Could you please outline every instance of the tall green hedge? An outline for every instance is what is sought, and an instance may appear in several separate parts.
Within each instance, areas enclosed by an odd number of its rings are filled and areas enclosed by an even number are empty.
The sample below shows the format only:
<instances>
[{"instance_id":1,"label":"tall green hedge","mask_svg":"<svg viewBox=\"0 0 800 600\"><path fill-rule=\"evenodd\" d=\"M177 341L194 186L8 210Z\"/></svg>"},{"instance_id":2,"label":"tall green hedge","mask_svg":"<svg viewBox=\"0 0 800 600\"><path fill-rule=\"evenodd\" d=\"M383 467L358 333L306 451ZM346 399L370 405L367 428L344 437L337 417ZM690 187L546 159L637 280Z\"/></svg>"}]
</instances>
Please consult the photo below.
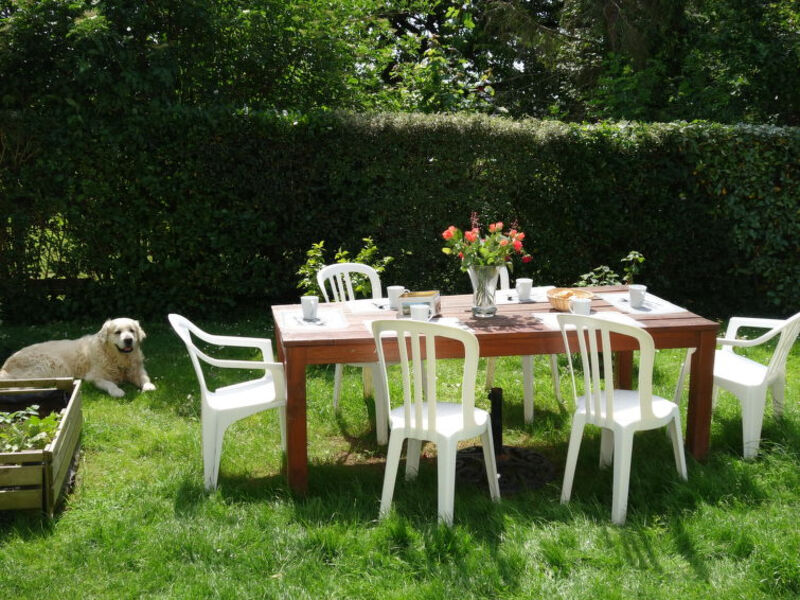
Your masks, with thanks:
<instances>
[{"instance_id":1,"label":"tall green hedge","mask_svg":"<svg viewBox=\"0 0 800 600\"><path fill-rule=\"evenodd\" d=\"M159 317L171 309L195 316L224 316L238 310L266 310L269 304L296 299L296 272L311 244L324 238L328 247L359 248L363 237L373 236L382 252L396 257L384 276L385 283L465 293L470 285L453 258L442 255L440 232L449 225L466 226L473 210L487 221L519 221L535 261L517 267L516 275L531 275L539 283L569 284L600 263L619 268L619 259L634 248L648 257L640 280L662 295L711 317L742 313L785 315L798 310L796 291L800 274L800 129L696 123L579 125L537 120L516 121L480 116L371 115L336 113L286 115L174 108L115 120L53 122L47 118L5 113L0 120L0 253L0 302L5 319L30 321L83 315Z\"/></svg>"}]
</instances>

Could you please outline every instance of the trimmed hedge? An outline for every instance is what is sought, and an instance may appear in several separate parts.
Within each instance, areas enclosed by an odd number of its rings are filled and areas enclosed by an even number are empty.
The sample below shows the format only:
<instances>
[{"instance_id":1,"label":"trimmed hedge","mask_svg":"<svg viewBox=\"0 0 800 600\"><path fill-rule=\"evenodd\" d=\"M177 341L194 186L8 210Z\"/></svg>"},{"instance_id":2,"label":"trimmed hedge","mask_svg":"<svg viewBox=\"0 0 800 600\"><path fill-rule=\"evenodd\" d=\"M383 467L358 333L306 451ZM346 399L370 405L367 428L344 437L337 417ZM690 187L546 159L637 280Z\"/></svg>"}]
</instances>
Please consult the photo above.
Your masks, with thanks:
<instances>
[{"instance_id":1,"label":"trimmed hedge","mask_svg":"<svg viewBox=\"0 0 800 600\"><path fill-rule=\"evenodd\" d=\"M480 116L325 113L301 116L174 108L108 121L53 123L46 118L4 114L0 124L0 210L7 220L0 232L0 301L5 319L30 321L90 315L156 317L174 309L193 316L220 317L233 311L266 310L269 304L296 299L297 269L311 243L324 239L328 248L359 248L363 237L372 236L382 252L397 258L387 269L383 282L466 293L470 285L453 258L443 255L440 234L451 223L464 228L473 209L487 222L518 220L535 261L516 269L539 283L569 284L600 263L620 268L619 260L634 248L648 257L640 278L655 292L708 316L788 314L799 310L794 290L800 277L800 129L699 123L581 125L532 120L518 121Z\"/></svg>"}]
</instances>

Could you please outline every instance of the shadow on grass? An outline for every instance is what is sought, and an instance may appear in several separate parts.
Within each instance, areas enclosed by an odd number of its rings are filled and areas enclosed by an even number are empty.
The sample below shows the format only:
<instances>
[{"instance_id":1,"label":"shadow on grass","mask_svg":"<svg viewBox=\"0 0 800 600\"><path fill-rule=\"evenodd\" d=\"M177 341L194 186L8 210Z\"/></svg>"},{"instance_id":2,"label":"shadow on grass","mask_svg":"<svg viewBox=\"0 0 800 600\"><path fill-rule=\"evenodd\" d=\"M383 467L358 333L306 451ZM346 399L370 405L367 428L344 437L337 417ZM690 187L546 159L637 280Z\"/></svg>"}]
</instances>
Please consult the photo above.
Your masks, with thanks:
<instances>
[{"instance_id":1,"label":"shadow on grass","mask_svg":"<svg viewBox=\"0 0 800 600\"><path fill-rule=\"evenodd\" d=\"M50 537L55 531L58 518L63 510L63 507L56 512L52 520L39 511L34 510L18 511L0 511L0 545L15 538L26 541Z\"/></svg>"},{"instance_id":2,"label":"shadow on grass","mask_svg":"<svg viewBox=\"0 0 800 600\"><path fill-rule=\"evenodd\" d=\"M356 431L348 422L341 410L335 412L334 416L337 427L344 440L349 444L349 448L336 461L341 464L346 463L365 455L370 456L380 453L385 457L386 447L380 447L377 442L375 406L372 396L363 399L367 414L366 418L370 429L365 433L361 430Z\"/></svg>"}]
</instances>

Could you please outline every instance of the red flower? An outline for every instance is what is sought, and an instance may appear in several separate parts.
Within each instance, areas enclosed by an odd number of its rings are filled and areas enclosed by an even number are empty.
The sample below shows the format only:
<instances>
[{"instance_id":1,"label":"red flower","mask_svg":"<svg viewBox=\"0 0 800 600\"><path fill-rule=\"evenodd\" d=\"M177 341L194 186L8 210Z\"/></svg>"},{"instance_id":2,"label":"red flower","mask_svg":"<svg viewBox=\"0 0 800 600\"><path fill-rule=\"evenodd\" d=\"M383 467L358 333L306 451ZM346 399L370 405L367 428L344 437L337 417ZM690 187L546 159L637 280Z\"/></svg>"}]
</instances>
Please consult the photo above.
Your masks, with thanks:
<instances>
[{"instance_id":1,"label":"red flower","mask_svg":"<svg viewBox=\"0 0 800 600\"><path fill-rule=\"evenodd\" d=\"M464 257L464 256L462 252L460 252L459 251L458 256L462 261Z\"/></svg>"},{"instance_id":2,"label":"red flower","mask_svg":"<svg viewBox=\"0 0 800 600\"><path fill-rule=\"evenodd\" d=\"M521 241L519 239L515 239L513 243L514 250L518 252L521 252L523 246Z\"/></svg>"},{"instance_id":3,"label":"red flower","mask_svg":"<svg viewBox=\"0 0 800 600\"><path fill-rule=\"evenodd\" d=\"M473 230L465 232L464 237L467 241L471 243L475 242L478 238L478 234L477 230Z\"/></svg>"},{"instance_id":4,"label":"red flower","mask_svg":"<svg viewBox=\"0 0 800 600\"><path fill-rule=\"evenodd\" d=\"M497 222L494 226L496 231L501 231L503 227L503 222Z\"/></svg>"},{"instance_id":5,"label":"red flower","mask_svg":"<svg viewBox=\"0 0 800 600\"><path fill-rule=\"evenodd\" d=\"M446 240L450 240L453 236L457 230L456 227L451 225L449 228L442 233L442 237Z\"/></svg>"},{"instance_id":6,"label":"red flower","mask_svg":"<svg viewBox=\"0 0 800 600\"><path fill-rule=\"evenodd\" d=\"M520 232L516 235L516 239L521 241L525 239L525 236L524 232Z\"/></svg>"},{"instance_id":7,"label":"red flower","mask_svg":"<svg viewBox=\"0 0 800 600\"><path fill-rule=\"evenodd\" d=\"M527 263L531 262L532 258L530 255L526 255L522 257L522 261L523 263Z\"/></svg>"},{"instance_id":8,"label":"red flower","mask_svg":"<svg viewBox=\"0 0 800 600\"><path fill-rule=\"evenodd\" d=\"M506 239L501 239L499 243L500 246L505 246L508 244L508 240Z\"/></svg>"}]
</instances>

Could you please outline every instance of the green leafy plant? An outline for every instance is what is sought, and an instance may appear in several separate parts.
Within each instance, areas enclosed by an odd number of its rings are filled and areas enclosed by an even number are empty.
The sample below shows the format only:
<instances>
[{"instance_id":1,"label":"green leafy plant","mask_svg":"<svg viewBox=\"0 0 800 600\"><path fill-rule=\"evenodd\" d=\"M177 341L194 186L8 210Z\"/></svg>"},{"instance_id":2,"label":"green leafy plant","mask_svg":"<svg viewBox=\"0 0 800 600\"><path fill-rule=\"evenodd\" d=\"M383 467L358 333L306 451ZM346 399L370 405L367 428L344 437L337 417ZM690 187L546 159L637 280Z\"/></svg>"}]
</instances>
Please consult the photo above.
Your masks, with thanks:
<instances>
[{"instance_id":1,"label":"green leafy plant","mask_svg":"<svg viewBox=\"0 0 800 600\"><path fill-rule=\"evenodd\" d=\"M39 405L32 405L24 409L12 412L0 412L0 451L7 452L17 452L22 450L37 449L43 448L52 441L62 418L63 412L53 412L42 418L38 414Z\"/></svg>"},{"instance_id":2,"label":"green leafy plant","mask_svg":"<svg viewBox=\"0 0 800 600\"><path fill-rule=\"evenodd\" d=\"M621 280L619 275L607 265L600 265L591 271L580 276L580 280L572 284L576 287L599 286L605 286L625 284L630 284L634 283L634 276L638 274L645 257L637 251L633 250L620 260L624 265L623 269L624 275Z\"/></svg>"},{"instance_id":3,"label":"green leafy plant","mask_svg":"<svg viewBox=\"0 0 800 600\"><path fill-rule=\"evenodd\" d=\"M337 263L354 262L368 265L374 268L380 275L395 258L388 256L380 256L377 245L371 237L362 238L364 245L358 252L354 258L350 257L349 251L340 247L336 252L332 262L327 260L325 256L324 240L314 243L306 253L306 261L296 273L302 277L297 286L304 294L311 294L322 295L318 285L316 277L319 270L328 264ZM354 290L357 294L366 296L371 293L370 283L367 277L357 274L353 274L353 282Z\"/></svg>"},{"instance_id":4,"label":"green leafy plant","mask_svg":"<svg viewBox=\"0 0 800 600\"><path fill-rule=\"evenodd\" d=\"M645 261L645 258L639 251L631 250L626 257L622 258L621 261L625 266L623 268L625 274L623 278L623 282L630 285L634 283L634 276L638 274L641 268L641 264Z\"/></svg>"},{"instance_id":5,"label":"green leafy plant","mask_svg":"<svg viewBox=\"0 0 800 600\"><path fill-rule=\"evenodd\" d=\"M461 269L465 271L472 266L499 266L506 265L510 266L513 255L520 255L522 262L530 262L531 256L524 250L523 241L525 237L524 232L518 230L516 225L512 224L511 228L503 232L504 222L491 223L488 227L488 234L482 237L477 217L474 211L471 216L471 229L463 231L452 225L441 234L447 245L442 250L446 255L455 254L461 261Z\"/></svg>"}]
</instances>

